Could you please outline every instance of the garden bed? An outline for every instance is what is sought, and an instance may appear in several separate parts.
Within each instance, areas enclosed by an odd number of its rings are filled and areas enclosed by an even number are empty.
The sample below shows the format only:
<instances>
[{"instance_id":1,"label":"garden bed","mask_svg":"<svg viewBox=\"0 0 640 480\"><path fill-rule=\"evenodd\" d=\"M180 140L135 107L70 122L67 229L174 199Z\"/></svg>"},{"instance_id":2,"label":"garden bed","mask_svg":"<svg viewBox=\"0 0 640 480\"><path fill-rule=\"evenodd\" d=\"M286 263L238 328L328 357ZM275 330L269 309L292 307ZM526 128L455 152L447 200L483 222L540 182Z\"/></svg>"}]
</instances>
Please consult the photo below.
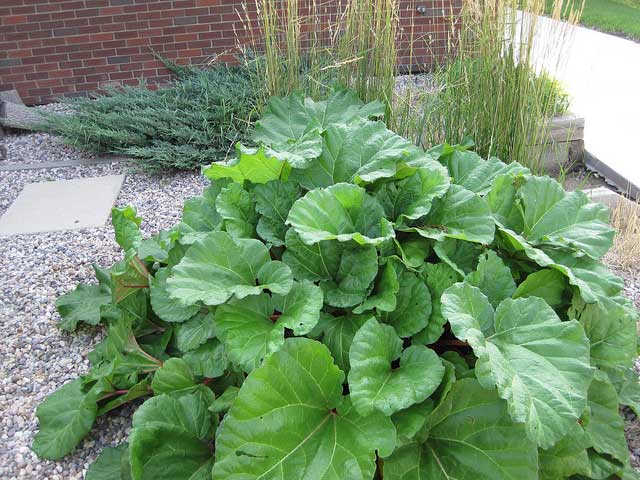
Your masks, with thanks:
<instances>
[{"instance_id":1,"label":"garden bed","mask_svg":"<svg viewBox=\"0 0 640 480\"><path fill-rule=\"evenodd\" d=\"M38 426L34 409L44 398L67 381L88 370L87 354L101 338L93 329L81 329L75 334L62 333L55 324L60 320L55 307L56 298L72 289L78 282L93 282L92 262L107 267L122 256L109 226L86 230L13 237L0 237L0 257L6 260L0 264L0 334L3 338L0 348L0 357L4 359L0 407L5 413L2 418L2 445L0 452L0 478L79 479L104 446L119 444L126 439L135 407L125 407L99 419L96 426L78 449L60 461L39 460L29 448ZM179 220L184 200L201 193L207 182L199 174L183 172L159 175L127 172L127 165L115 162L100 165L0 172L0 215L4 212L26 183L53 180L127 173L126 179L117 201L117 205L134 204L144 221L140 226L145 237L173 225ZM38 161L48 162L61 158L61 152L81 161L83 154L63 146L44 134L25 134L8 137L8 151L37 152ZM630 411L625 411L626 429L634 466L640 466L640 423ZM618 271L625 278L627 294L640 309L640 271ZM575 186L582 187L583 181L574 181ZM23 161L31 161L26 153Z\"/></svg>"}]
</instances>

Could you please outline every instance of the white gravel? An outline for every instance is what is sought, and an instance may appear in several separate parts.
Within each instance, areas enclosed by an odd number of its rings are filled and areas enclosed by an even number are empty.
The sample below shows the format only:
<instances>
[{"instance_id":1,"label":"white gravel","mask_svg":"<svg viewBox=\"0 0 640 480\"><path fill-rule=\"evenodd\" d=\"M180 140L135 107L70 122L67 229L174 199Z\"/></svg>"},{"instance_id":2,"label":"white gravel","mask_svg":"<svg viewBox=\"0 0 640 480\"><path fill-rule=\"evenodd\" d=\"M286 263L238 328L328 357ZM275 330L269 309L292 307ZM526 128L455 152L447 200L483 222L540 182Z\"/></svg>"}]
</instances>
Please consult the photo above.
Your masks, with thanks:
<instances>
[{"instance_id":1,"label":"white gravel","mask_svg":"<svg viewBox=\"0 0 640 480\"><path fill-rule=\"evenodd\" d=\"M133 407L125 407L99 419L91 433L77 450L58 462L39 460L29 449L37 426L35 407L50 393L89 368L87 354L102 335L94 329L82 329L74 334L61 333L56 327L59 317L55 309L55 301L58 296L74 288L77 283L93 281L92 262L108 267L121 257L111 227L0 238L0 374L0 479L53 479L58 480L81 479L88 466L105 446L119 444L127 437ZM202 192L206 182L199 174L179 172L161 175L128 172L116 204L134 204L143 218L142 231L146 237L179 221L184 200ZM124 173L128 170L124 164L114 163L43 170L0 171L0 215L4 212L19 193L25 183ZM11 149L18 143L27 150L31 141L35 146L34 152L42 152L44 161L59 161L59 150L41 146L50 144L47 138L40 142L41 134L28 134L16 139L9 137L8 142ZM80 158L82 153L71 151L73 158Z\"/></svg>"},{"instance_id":2,"label":"white gravel","mask_svg":"<svg viewBox=\"0 0 640 480\"><path fill-rule=\"evenodd\" d=\"M24 134L24 132L13 130L5 132L5 144L7 151L6 158L0 160L0 166L10 164L28 164L52 162L59 162L83 159L91 159L96 157L90 153L82 152L64 144L59 137L50 135L45 133L36 133ZM40 106L35 108L45 111L60 113L67 113L69 108L62 104L56 103Z\"/></svg>"}]
</instances>

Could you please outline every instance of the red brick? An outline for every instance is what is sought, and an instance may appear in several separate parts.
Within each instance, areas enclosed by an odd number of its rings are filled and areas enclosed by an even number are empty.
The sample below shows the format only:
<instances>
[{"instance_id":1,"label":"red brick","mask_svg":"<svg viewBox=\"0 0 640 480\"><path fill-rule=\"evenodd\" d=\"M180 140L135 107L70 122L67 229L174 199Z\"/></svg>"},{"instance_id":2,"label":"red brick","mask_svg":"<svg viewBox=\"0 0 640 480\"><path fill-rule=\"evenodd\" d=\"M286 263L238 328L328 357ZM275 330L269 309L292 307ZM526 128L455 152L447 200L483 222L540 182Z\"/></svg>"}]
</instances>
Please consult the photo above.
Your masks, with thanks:
<instances>
[{"instance_id":1,"label":"red brick","mask_svg":"<svg viewBox=\"0 0 640 480\"><path fill-rule=\"evenodd\" d=\"M172 19L158 19L156 20L150 20L148 25L152 28L157 27L167 27L173 25Z\"/></svg>"},{"instance_id":2,"label":"red brick","mask_svg":"<svg viewBox=\"0 0 640 480\"><path fill-rule=\"evenodd\" d=\"M109 75L109 79L116 80L131 78L134 76L132 71L121 71L123 72L118 72L110 73Z\"/></svg>"},{"instance_id":3,"label":"red brick","mask_svg":"<svg viewBox=\"0 0 640 480\"><path fill-rule=\"evenodd\" d=\"M114 34L112 33L97 33L91 35L91 41L94 42L100 42L112 40L114 39Z\"/></svg>"},{"instance_id":4,"label":"red brick","mask_svg":"<svg viewBox=\"0 0 640 480\"><path fill-rule=\"evenodd\" d=\"M175 41L189 41L196 40L198 39L198 35L193 33L186 33L184 34L179 34L174 36Z\"/></svg>"},{"instance_id":5,"label":"red brick","mask_svg":"<svg viewBox=\"0 0 640 480\"><path fill-rule=\"evenodd\" d=\"M38 87L49 87L60 86L62 83L61 79L55 78L56 79L51 79L39 80L36 82Z\"/></svg>"},{"instance_id":6,"label":"red brick","mask_svg":"<svg viewBox=\"0 0 640 480\"><path fill-rule=\"evenodd\" d=\"M21 50L13 50L8 52L8 57L11 58L24 58L31 57L33 53L31 49L23 49ZM53 51L52 51L48 53L53 53Z\"/></svg>"},{"instance_id":7,"label":"red brick","mask_svg":"<svg viewBox=\"0 0 640 480\"><path fill-rule=\"evenodd\" d=\"M58 11L61 9L61 5L57 3L53 2L54 3L48 3L36 5L36 11L39 12L51 12Z\"/></svg>"},{"instance_id":8,"label":"red brick","mask_svg":"<svg viewBox=\"0 0 640 480\"><path fill-rule=\"evenodd\" d=\"M107 63L107 59L105 58L92 58L90 59L86 59L82 61L82 65L87 67L92 66L99 66L106 65Z\"/></svg>"},{"instance_id":9,"label":"red brick","mask_svg":"<svg viewBox=\"0 0 640 480\"><path fill-rule=\"evenodd\" d=\"M70 70L57 70L49 72L49 78L60 78L72 76L73 72L73 70L68 69Z\"/></svg>"},{"instance_id":10,"label":"red brick","mask_svg":"<svg viewBox=\"0 0 640 480\"><path fill-rule=\"evenodd\" d=\"M127 40L126 41L126 45L129 46L140 46L149 45L150 43L150 38L135 38Z\"/></svg>"},{"instance_id":11,"label":"red brick","mask_svg":"<svg viewBox=\"0 0 640 480\"><path fill-rule=\"evenodd\" d=\"M52 92L50 88L34 88L28 90L28 94L30 95L37 96L48 95Z\"/></svg>"},{"instance_id":12,"label":"red brick","mask_svg":"<svg viewBox=\"0 0 640 480\"><path fill-rule=\"evenodd\" d=\"M85 6L84 1L78 0L77 1L63 2L60 3L60 10L77 11L83 9L85 9Z\"/></svg>"},{"instance_id":13,"label":"red brick","mask_svg":"<svg viewBox=\"0 0 640 480\"><path fill-rule=\"evenodd\" d=\"M116 7L112 7L102 8L99 11L99 15L102 16L106 16L120 14L124 13L124 7L120 6Z\"/></svg>"},{"instance_id":14,"label":"red brick","mask_svg":"<svg viewBox=\"0 0 640 480\"><path fill-rule=\"evenodd\" d=\"M125 13L135 13L139 14L145 12L147 12L148 8L148 6L144 4L136 4L134 5L127 5L123 7ZM156 4L153 8L157 8Z\"/></svg>"},{"instance_id":15,"label":"red brick","mask_svg":"<svg viewBox=\"0 0 640 480\"><path fill-rule=\"evenodd\" d=\"M72 69L82 67L83 63L81 60L73 60L69 61L66 61L62 62L61 61L59 65L61 69Z\"/></svg>"},{"instance_id":16,"label":"red brick","mask_svg":"<svg viewBox=\"0 0 640 480\"><path fill-rule=\"evenodd\" d=\"M65 27L71 27L84 26L89 25L89 19L87 18L75 19L65 19L64 22Z\"/></svg>"},{"instance_id":17,"label":"red brick","mask_svg":"<svg viewBox=\"0 0 640 480\"><path fill-rule=\"evenodd\" d=\"M53 95L54 94L61 94L71 92L75 91L74 90L73 86L69 85L63 85L61 86L53 87L51 90Z\"/></svg>"},{"instance_id":18,"label":"red brick","mask_svg":"<svg viewBox=\"0 0 640 480\"><path fill-rule=\"evenodd\" d=\"M86 81L89 82L100 82L104 81L109 80L109 75L107 74L95 74L97 75L92 75L86 76Z\"/></svg>"},{"instance_id":19,"label":"red brick","mask_svg":"<svg viewBox=\"0 0 640 480\"><path fill-rule=\"evenodd\" d=\"M25 75L23 74L10 74L4 75L3 73L2 77L4 82L9 83L13 83L20 82L25 80Z\"/></svg>"},{"instance_id":20,"label":"red brick","mask_svg":"<svg viewBox=\"0 0 640 480\"><path fill-rule=\"evenodd\" d=\"M114 37L117 39L123 39L121 40L137 38L139 36L139 32L137 31L123 31L115 33Z\"/></svg>"},{"instance_id":21,"label":"red brick","mask_svg":"<svg viewBox=\"0 0 640 480\"><path fill-rule=\"evenodd\" d=\"M11 7L11 14L15 15L28 14L35 13L36 11L36 7L32 5L30 6ZM3 14L8 16L8 13Z\"/></svg>"},{"instance_id":22,"label":"red brick","mask_svg":"<svg viewBox=\"0 0 640 480\"><path fill-rule=\"evenodd\" d=\"M105 24L101 25L100 30L103 32L119 32L123 30L124 29L123 25L116 23L107 23L109 24Z\"/></svg>"},{"instance_id":23,"label":"red brick","mask_svg":"<svg viewBox=\"0 0 640 480\"><path fill-rule=\"evenodd\" d=\"M3 25L13 25L22 24L26 22L27 21L27 17L23 15L11 15L5 17L1 20Z\"/></svg>"},{"instance_id":24,"label":"red brick","mask_svg":"<svg viewBox=\"0 0 640 480\"><path fill-rule=\"evenodd\" d=\"M198 48L193 48L195 49L191 49L181 50L179 52L179 56L184 58L188 58L194 56L202 55L202 50Z\"/></svg>"},{"instance_id":25,"label":"red brick","mask_svg":"<svg viewBox=\"0 0 640 480\"><path fill-rule=\"evenodd\" d=\"M91 35L78 35L76 36L72 36L67 38L66 40L68 45L79 44L86 44L92 41Z\"/></svg>"}]
</instances>

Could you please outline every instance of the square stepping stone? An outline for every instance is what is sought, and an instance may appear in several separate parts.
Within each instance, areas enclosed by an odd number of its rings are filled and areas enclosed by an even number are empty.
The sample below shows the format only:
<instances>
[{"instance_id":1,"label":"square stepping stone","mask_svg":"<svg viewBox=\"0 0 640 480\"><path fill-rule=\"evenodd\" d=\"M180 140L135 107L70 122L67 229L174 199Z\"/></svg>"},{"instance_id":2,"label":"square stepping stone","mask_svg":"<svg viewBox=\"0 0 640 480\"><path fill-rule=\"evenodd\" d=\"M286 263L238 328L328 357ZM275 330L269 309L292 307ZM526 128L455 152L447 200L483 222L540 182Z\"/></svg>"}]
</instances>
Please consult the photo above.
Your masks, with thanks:
<instances>
[{"instance_id":1,"label":"square stepping stone","mask_svg":"<svg viewBox=\"0 0 640 480\"><path fill-rule=\"evenodd\" d=\"M4 236L79 229L104 226L121 188L125 175L112 175L111 176L84 178L69 180L26 184L17 198L0 219L0 235Z\"/></svg>"}]
</instances>

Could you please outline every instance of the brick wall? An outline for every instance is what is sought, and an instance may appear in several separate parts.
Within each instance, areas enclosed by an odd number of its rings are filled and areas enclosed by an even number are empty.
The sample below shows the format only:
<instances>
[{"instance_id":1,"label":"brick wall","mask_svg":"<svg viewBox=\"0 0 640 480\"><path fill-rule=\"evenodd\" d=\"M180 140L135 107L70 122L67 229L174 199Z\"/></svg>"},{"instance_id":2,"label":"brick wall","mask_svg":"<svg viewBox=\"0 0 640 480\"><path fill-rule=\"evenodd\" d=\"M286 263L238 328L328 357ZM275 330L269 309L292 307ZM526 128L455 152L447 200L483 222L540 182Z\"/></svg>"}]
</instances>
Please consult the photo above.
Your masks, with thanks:
<instances>
[{"instance_id":1,"label":"brick wall","mask_svg":"<svg viewBox=\"0 0 640 480\"><path fill-rule=\"evenodd\" d=\"M27 104L47 103L62 96L84 96L107 85L122 84L137 84L142 77L151 85L162 83L170 79L169 72L153 57L151 50L180 63L202 63L216 56L221 61L233 61L237 39L244 31L238 12L243 10L240 0L0 0L0 90L17 89ZM400 0L402 31L398 64L408 64L408 37L414 38L414 54L418 63L427 65L443 53L450 4L462 0ZM323 12L330 16L335 14L339 0L324 0ZM248 0L247 10L250 17L255 18L254 0ZM417 13L417 6L421 7L422 13Z\"/></svg>"}]
</instances>

